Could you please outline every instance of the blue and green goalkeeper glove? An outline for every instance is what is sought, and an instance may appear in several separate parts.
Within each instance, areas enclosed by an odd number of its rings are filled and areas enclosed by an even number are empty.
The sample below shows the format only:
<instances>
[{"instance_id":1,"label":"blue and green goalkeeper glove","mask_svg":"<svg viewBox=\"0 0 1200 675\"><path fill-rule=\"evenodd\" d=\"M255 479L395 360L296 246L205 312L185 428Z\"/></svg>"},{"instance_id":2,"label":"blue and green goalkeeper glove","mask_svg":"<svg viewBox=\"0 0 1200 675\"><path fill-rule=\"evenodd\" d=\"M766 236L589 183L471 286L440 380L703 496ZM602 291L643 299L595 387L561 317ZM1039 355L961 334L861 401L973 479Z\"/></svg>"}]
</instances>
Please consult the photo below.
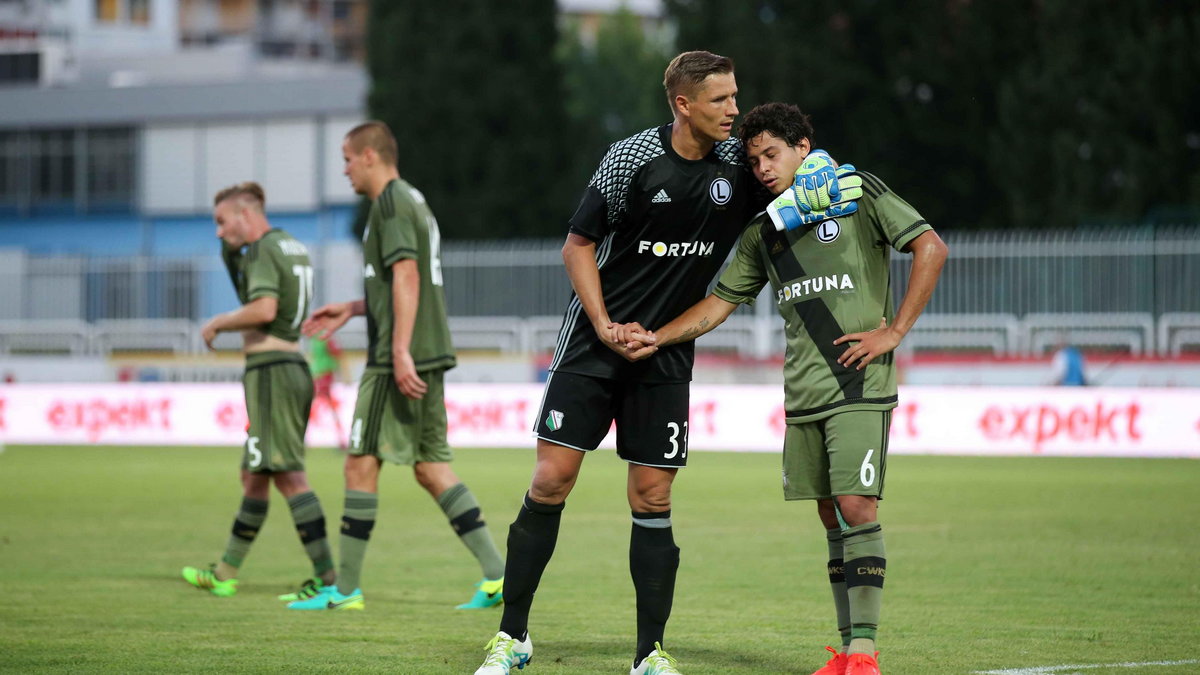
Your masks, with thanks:
<instances>
[{"instance_id":1,"label":"blue and green goalkeeper glove","mask_svg":"<svg viewBox=\"0 0 1200 675\"><path fill-rule=\"evenodd\" d=\"M811 152L797 170L793 185L770 204L767 211L777 231L793 230L825 220L848 215L857 211L857 201L863 194L861 177L853 174L855 167L849 164L835 167L832 158L823 150L818 149Z\"/></svg>"}]
</instances>

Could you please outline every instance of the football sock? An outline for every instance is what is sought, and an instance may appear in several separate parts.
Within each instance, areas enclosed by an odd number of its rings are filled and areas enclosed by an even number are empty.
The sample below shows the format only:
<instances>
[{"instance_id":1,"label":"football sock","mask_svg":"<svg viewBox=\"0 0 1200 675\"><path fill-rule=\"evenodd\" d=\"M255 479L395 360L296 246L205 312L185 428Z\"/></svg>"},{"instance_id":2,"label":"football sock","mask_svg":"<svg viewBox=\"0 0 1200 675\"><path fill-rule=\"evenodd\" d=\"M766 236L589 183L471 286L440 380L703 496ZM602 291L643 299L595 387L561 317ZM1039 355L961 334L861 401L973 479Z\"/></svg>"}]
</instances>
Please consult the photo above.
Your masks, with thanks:
<instances>
[{"instance_id":1,"label":"football sock","mask_svg":"<svg viewBox=\"0 0 1200 675\"><path fill-rule=\"evenodd\" d=\"M635 588L637 613L637 651L634 661L635 665L639 663L655 649L655 642L662 643L666 625L671 611L680 550L674 543L669 510L663 512L653 513L632 512L632 523L629 556L630 570Z\"/></svg>"},{"instance_id":2,"label":"football sock","mask_svg":"<svg viewBox=\"0 0 1200 675\"><path fill-rule=\"evenodd\" d=\"M846 529L842 532L845 564L845 577L851 617L851 640L848 653L874 653L877 628L879 618L886 567L886 560L883 535L880 525L875 521Z\"/></svg>"},{"instance_id":3,"label":"football sock","mask_svg":"<svg viewBox=\"0 0 1200 675\"><path fill-rule=\"evenodd\" d=\"M287 500L295 526L301 542L313 565L313 574L327 584L333 582L335 575L331 547L327 537L325 517L319 499L312 490L294 495Z\"/></svg>"},{"instance_id":4,"label":"football sock","mask_svg":"<svg viewBox=\"0 0 1200 675\"><path fill-rule=\"evenodd\" d=\"M480 563L484 577L493 580L501 578L504 574L504 562L482 517L478 503L468 488L461 482L446 490L437 497L437 502L447 517L451 526L463 542Z\"/></svg>"},{"instance_id":5,"label":"football sock","mask_svg":"<svg viewBox=\"0 0 1200 675\"><path fill-rule=\"evenodd\" d=\"M552 555L555 547L562 513L566 503L555 505L538 503L527 494L515 520L510 527L507 542L507 557L505 567L504 611L499 629L516 639L524 639L527 633L528 618L533 598L542 574Z\"/></svg>"},{"instance_id":6,"label":"football sock","mask_svg":"<svg viewBox=\"0 0 1200 675\"><path fill-rule=\"evenodd\" d=\"M346 596L360 588L360 580L365 555L371 532L375 524L378 502L378 494L370 492L346 490L344 512L342 518L337 584L338 592Z\"/></svg>"},{"instance_id":7,"label":"football sock","mask_svg":"<svg viewBox=\"0 0 1200 675\"><path fill-rule=\"evenodd\" d=\"M828 572L835 607L838 629L841 637L843 649L851 642L851 624L849 600L846 587L842 532L838 529L829 529L827 533L827 538L829 555Z\"/></svg>"},{"instance_id":8,"label":"football sock","mask_svg":"<svg viewBox=\"0 0 1200 675\"><path fill-rule=\"evenodd\" d=\"M215 571L216 577L220 580L235 578L267 516L269 501L244 497L234 521L227 547Z\"/></svg>"}]
</instances>

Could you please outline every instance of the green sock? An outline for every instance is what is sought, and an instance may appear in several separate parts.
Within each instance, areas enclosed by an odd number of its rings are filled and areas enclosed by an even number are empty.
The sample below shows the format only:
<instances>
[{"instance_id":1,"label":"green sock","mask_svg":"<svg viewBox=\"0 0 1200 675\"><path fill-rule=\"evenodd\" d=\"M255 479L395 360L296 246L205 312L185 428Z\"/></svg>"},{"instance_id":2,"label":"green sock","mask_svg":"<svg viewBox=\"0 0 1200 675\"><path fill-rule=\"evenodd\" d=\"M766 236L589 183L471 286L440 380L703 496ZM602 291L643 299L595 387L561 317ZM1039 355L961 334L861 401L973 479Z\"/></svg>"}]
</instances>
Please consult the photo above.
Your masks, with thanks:
<instances>
[{"instance_id":1,"label":"green sock","mask_svg":"<svg viewBox=\"0 0 1200 675\"><path fill-rule=\"evenodd\" d=\"M846 588L842 533L840 529L829 529L827 533L827 538L829 555L828 572L835 608L838 628L844 649L850 642L851 636L850 604Z\"/></svg>"},{"instance_id":2,"label":"green sock","mask_svg":"<svg viewBox=\"0 0 1200 675\"><path fill-rule=\"evenodd\" d=\"M845 574L851 621L851 639L847 653L874 653L886 568L886 558L882 529L876 521L845 529L842 533L845 564Z\"/></svg>"},{"instance_id":3,"label":"green sock","mask_svg":"<svg viewBox=\"0 0 1200 675\"><path fill-rule=\"evenodd\" d=\"M231 530L231 536L216 572L217 578L222 580L235 577L250 549L267 516L269 501L244 497Z\"/></svg>"},{"instance_id":4,"label":"green sock","mask_svg":"<svg viewBox=\"0 0 1200 675\"><path fill-rule=\"evenodd\" d=\"M347 490L346 493L340 540L340 560L337 577L338 592L346 596L360 587L360 579L367 546L377 513L378 495L370 492Z\"/></svg>"},{"instance_id":5,"label":"green sock","mask_svg":"<svg viewBox=\"0 0 1200 675\"><path fill-rule=\"evenodd\" d=\"M444 512L452 527L480 564L484 577L493 580L504 576L505 564L482 518L481 511L477 502L470 490L461 482L446 490L437 497L437 502Z\"/></svg>"},{"instance_id":6,"label":"green sock","mask_svg":"<svg viewBox=\"0 0 1200 675\"><path fill-rule=\"evenodd\" d=\"M333 581L334 576L331 548L327 537L325 517L319 499L314 492L309 491L293 495L287 500L297 532L306 552L313 564L313 574L327 584Z\"/></svg>"}]
</instances>

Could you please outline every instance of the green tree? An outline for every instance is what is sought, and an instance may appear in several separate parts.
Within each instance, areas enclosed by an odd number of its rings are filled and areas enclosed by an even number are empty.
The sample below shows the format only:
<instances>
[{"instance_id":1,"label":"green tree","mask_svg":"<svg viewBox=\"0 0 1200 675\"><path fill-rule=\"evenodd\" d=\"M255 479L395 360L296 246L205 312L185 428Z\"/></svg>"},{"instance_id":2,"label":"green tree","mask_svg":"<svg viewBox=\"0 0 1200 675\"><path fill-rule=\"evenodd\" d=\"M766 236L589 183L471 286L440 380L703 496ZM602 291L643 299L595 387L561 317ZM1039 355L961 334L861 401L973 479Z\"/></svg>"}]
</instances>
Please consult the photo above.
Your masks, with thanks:
<instances>
[{"instance_id":1,"label":"green tree","mask_svg":"<svg viewBox=\"0 0 1200 675\"><path fill-rule=\"evenodd\" d=\"M992 135L993 162L1010 182L1006 202L1013 221L1024 226L1126 223L1144 217L1152 205L1200 204L1200 105L1194 92L1200 77L1200 58L1195 47L1200 36L1200 15L1197 3L1097 3L1048 0L1040 4L1036 26L1027 39L1029 55L1000 86L999 125Z\"/></svg>"},{"instance_id":2,"label":"green tree","mask_svg":"<svg viewBox=\"0 0 1200 675\"><path fill-rule=\"evenodd\" d=\"M662 87L662 74L673 53L669 38L660 30L647 30L639 17L622 6L617 12L602 18L592 40L586 39L578 22L569 23L563 33L559 53L565 79L566 111L570 125L572 152L567 173L567 189L575 198L582 191L603 154L609 145L641 130L670 121L670 113ZM551 234L561 234L561 228Z\"/></svg>"},{"instance_id":3,"label":"green tree","mask_svg":"<svg viewBox=\"0 0 1200 675\"><path fill-rule=\"evenodd\" d=\"M943 0L920 0L906 4L860 0L814 0L804 3L748 2L734 12L718 13L715 0L668 0L667 6L679 22L680 48L707 48L733 57L737 65L739 104L743 114L757 104L777 99L796 103L813 118L816 145L830 150L836 157L880 176L938 226L962 226L961 209L971 209L987 196L978 179L978 169L985 164L986 144L972 134L987 124L990 115L987 60L974 57L978 37L970 34L970 17L947 12Z\"/></svg>"},{"instance_id":4,"label":"green tree","mask_svg":"<svg viewBox=\"0 0 1200 675\"><path fill-rule=\"evenodd\" d=\"M555 0L512 0L500 4L459 0L431 3L415 0L372 1L368 18L367 55L371 86L367 104L372 115L390 125L400 145L400 174L422 190L436 214L445 238L487 238L528 236L543 233L550 222L562 222L569 200L564 200L561 185L567 154L564 143L565 118L561 73L553 52L557 38Z\"/></svg>"},{"instance_id":5,"label":"green tree","mask_svg":"<svg viewBox=\"0 0 1200 675\"><path fill-rule=\"evenodd\" d=\"M1200 204L1200 98L1193 93L1200 78L1200 2L1112 3L1095 0L916 0L904 4L871 0L811 0L802 4L767 0L728 4L717 0L666 0L666 8L678 24L680 49L706 48L736 59L742 112L767 99L793 101L813 116L817 145L882 177L940 228L1027 228L1138 220L1158 205Z\"/></svg>"}]
</instances>

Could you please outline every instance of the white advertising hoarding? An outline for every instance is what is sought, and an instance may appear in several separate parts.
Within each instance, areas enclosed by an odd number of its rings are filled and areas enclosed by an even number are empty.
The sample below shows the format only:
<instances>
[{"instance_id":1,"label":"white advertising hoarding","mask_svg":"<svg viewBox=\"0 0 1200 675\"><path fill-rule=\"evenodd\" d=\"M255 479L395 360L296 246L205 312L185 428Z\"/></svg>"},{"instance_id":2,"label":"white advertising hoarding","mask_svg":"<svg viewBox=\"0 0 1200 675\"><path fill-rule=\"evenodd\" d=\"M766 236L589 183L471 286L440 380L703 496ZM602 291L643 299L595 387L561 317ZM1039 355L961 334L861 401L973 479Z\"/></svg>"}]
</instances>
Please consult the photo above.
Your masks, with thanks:
<instances>
[{"instance_id":1,"label":"white advertising hoarding","mask_svg":"<svg viewBox=\"0 0 1200 675\"><path fill-rule=\"evenodd\" d=\"M1009 388L909 386L901 389L900 406L894 411L890 452L913 454L1200 457L1200 388ZM246 416L242 391L238 384L104 384L100 385L0 384L0 440L10 444L204 445L240 445L245 441ZM778 386L698 386L692 386L691 415L686 429L691 449L776 452L781 448L784 428L782 392ZM453 384L446 385L450 444L459 447L533 447L532 423L542 400L541 384ZM315 406L307 440L314 446L336 446L337 434L330 409ZM342 384L334 387L342 429L349 431L356 389ZM602 447L614 447L611 432Z\"/></svg>"}]
</instances>

